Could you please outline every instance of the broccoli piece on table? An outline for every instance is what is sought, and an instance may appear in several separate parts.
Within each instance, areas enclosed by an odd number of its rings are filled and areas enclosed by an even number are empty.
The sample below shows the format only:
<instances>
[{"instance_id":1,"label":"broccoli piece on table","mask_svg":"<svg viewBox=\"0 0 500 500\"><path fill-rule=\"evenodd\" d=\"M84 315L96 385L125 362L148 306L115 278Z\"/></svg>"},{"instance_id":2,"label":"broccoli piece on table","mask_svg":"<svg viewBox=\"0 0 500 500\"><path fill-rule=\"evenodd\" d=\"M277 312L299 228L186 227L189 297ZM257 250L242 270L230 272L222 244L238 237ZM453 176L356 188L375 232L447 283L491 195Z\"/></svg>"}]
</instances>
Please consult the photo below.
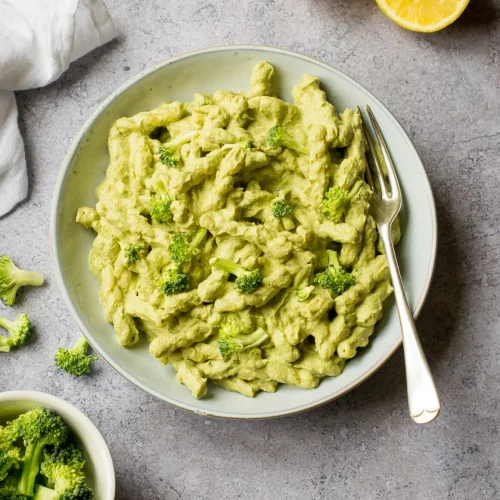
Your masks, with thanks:
<instances>
[{"instance_id":1,"label":"broccoli piece on table","mask_svg":"<svg viewBox=\"0 0 500 500\"><path fill-rule=\"evenodd\" d=\"M144 249L141 245L128 244L124 249L124 254L126 258L129 265L133 264L140 256Z\"/></svg>"},{"instance_id":2,"label":"broccoli piece on table","mask_svg":"<svg viewBox=\"0 0 500 500\"><path fill-rule=\"evenodd\" d=\"M272 148L282 147L292 149L304 154L309 155L309 148L301 144L297 141L284 129L280 125L276 125L269 130L268 137L268 143Z\"/></svg>"},{"instance_id":3,"label":"broccoli piece on table","mask_svg":"<svg viewBox=\"0 0 500 500\"><path fill-rule=\"evenodd\" d=\"M325 197L321 204L321 212L335 222L339 221L346 210L349 203L353 197L357 194L363 183L364 182L358 180L350 190L347 190L338 186L332 187L325 193Z\"/></svg>"},{"instance_id":4,"label":"broccoli piece on table","mask_svg":"<svg viewBox=\"0 0 500 500\"><path fill-rule=\"evenodd\" d=\"M198 252L198 248L207 234L207 229L201 227L195 234L190 243L188 240L188 236L186 233L182 233L174 235L173 240L169 248L170 250L172 260L179 264L190 262L192 256Z\"/></svg>"},{"instance_id":5,"label":"broccoli piece on table","mask_svg":"<svg viewBox=\"0 0 500 500\"><path fill-rule=\"evenodd\" d=\"M0 352L9 352L13 349L25 345L32 336L33 328L30 320L27 315L23 313L17 316L15 320L13 321L0 317L0 326L6 329L9 333L10 337L0 336Z\"/></svg>"},{"instance_id":6,"label":"broccoli piece on table","mask_svg":"<svg viewBox=\"0 0 500 500\"><path fill-rule=\"evenodd\" d=\"M88 342L85 337L81 337L71 349L59 348L55 356L55 362L57 366L72 375L77 377L90 374L90 366L92 362L97 360L97 357L88 355L87 353L89 346Z\"/></svg>"},{"instance_id":7,"label":"broccoli piece on table","mask_svg":"<svg viewBox=\"0 0 500 500\"><path fill-rule=\"evenodd\" d=\"M172 139L159 147L158 154L161 163L169 167L173 168L177 167L180 161L180 150L181 146L185 144L198 137L200 133L199 131L193 131Z\"/></svg>"},{"instance_id":8,"label":"broccoli piece on table","mask_svg":"<svg viewBox=\"0 0 500 500\"><path fill-rule=\"evenodd\" d=\"M329 265L324 272L317 274L314 281L322 286L323 288L328 289L337 294L342 294L356 282L356 279L354 275L346 271L340 264L338 259L338 255L336 251L328 250L329 261Z\"/></svg>"},{"instance_id":9,"label":"broccoli piece on table","mask_svg":"<svg viewBox=\"0 0 500 500\"><path fill-rule=\"evenodd\" d=\"M247 151L252 151L250 150L254 149L254 145L253 141L249 140L244 140L231 144L226 144L222 146L221 150L230 149L237 148L235 147L240 147Z\"/></svg>"},{"instance_id":10,"label":"broccoli piece on table","mask_svg":"<svg viewBox=\"0 0 500 500\"><path fill-rule=\"evenodd\" d=\"M83 470L85 463L82 453L79 447L72 443L65 443L64 445L55 447L50 450L44 452L44 460L41 465L41 473L49 479L48 486L36 486L35 500L91 500L94 496L93 491L87 487Z\"/></svg>"},{"instance_id":11,"label":"broccoli piece on table","mask_svg":"<svg viewBox=\"0 0 500 500\"><path fill-rule=\"evenodd\" d=\"M21 415L16 419L9 423L8 426L18 437L22 439L26 448L23 460L23 464L22 473L19 479L18 486L18 493L28 496L33 496L35 483L43 457L43 451L48 445L58 446L62 445L66 440L68 436L68 430L62 419L52 410L45 408L36 408Z\"/></svg>"},{"instance_id":12,"label":"broccoli piece on table","mask_svg":"<svg viewBox=\"0 0 500 500\"><path fill-rule=\"evenodd\" d=\"M235 287L240 294L246 294L254 292L262 283L263 277L259 269L249 271L237 264L224 259L217 259L213 265L217 268L230 273L236 276L234 284Z\"/></svg>"},{"instance_id":13,"label":"broccoli piece on table","mask_svg":"<svg viewBox=\"0 0 500 500\"><path fill-rule=\"evenodd\" d=\"M156 194L151 197L150 206L150 214L153 219L159 222L172 222L173 216L171 209L171 200L162 181L158 180L155 185L156 190Z\"/></svg>"},{"instance_id":14,"label":"broccoli piece on table","mask_svg":"<svg viewBox=\"0 0 500 500\"><path fill-rule=\"evenodd\" d=\"M283 191L280 190L278 198L273 201L271 206L274 217L280 218L291 214L293 210L291 206L285 201L285 195Z\"/></svg>"},{"instance_id":15,"label":"broccoli piece on table","mask_svg":"<svg viewBox=\"0 0 500 500\"><path fill-rule=\"evenodd\" d=\"M221 324L219 328L218 345L219 351L222 357L228 356L240 350L247 349L258 346L265 342L270 337L261 327L249 334L245 334L245 325L232 320L226 320Z\"/></svg>"},{"instance_id":16,"label":"broccoli piece on table","mask_svg":"<svg viewBox=\"0 0 500 500\"><path fill-rule=\"evenodd\" d=\"M160 290L166 295L170 295L178 293L187 291L189 286L189 277L185 274L176 269L169 269L164 271L163 271L161 280L159 286Z\"/></svg>"},{"instance_id":17,"label":"broccoli piece on table","mask_svg":"<svg viewBox=\"0 0 500 500\"><path fill-rule=\"evenodd\" d=\"M41 273L23 270L17 268L9 257L3 254L0 258L0 299L8 306L14 305L17 291L20 287L28 285L35 286L41 286L45 280Z\"/></svg>"}]
</instances>

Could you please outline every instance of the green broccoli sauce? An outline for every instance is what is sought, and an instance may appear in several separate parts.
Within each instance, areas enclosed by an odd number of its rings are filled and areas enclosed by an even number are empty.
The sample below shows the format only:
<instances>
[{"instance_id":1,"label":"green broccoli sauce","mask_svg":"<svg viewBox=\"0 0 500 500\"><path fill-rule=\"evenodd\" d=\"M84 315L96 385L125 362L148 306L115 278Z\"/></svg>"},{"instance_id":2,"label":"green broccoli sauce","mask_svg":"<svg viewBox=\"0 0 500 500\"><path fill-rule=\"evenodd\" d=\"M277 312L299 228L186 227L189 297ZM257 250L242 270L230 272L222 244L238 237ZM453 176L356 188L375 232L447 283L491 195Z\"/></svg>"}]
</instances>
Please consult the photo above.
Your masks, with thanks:
<instances>
[{"instance_id":1,"label":"green broccoli sauce","mask_svg":"<svg viewBox=\"0 0 500 500\"><path fill-rule=\"evenodd\" d=\"M324 377L340 375L346 364L369 339L382 314L383 301L392 293L387 266L370 213L371 192L365 181L366 161L360 116L349 108L340 113L327 100L317 78L307 74L292 90L293 104L272 95L273 67L264 61L253 68L248 93L220 90L211 95L195 94L191 103L167 102L154 110L116 121L109 134L110 161L105 180L97 190L98 208L81 207L76 221L98 232L89 258L90 268L100 282L100 296L107 320L114 325L119 344L126 346L136 343L142 333L150 343L150 352L159 362L175 367L178 381L186 385L195 397L204 397L210 380L227 389L252 397L260 391L275 392L280 383L314 389Z\"/></svg>"}]
</instances>

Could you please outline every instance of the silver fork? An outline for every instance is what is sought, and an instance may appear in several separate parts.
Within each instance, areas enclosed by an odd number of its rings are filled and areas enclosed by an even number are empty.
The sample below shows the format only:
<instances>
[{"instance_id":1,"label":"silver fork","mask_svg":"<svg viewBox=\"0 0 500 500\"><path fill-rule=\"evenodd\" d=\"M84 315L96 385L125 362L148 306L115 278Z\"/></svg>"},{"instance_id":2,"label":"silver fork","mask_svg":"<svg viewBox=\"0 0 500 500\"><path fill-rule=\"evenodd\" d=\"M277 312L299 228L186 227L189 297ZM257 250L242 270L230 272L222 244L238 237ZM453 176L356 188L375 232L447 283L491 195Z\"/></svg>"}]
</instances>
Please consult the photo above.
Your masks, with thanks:
<instances>
[{"instance_id":1,"label":"silver fork","mask_svg":"<svg viewBox=\"0 0 500 500\"><path fill-rule=\"evenodd\" d=\"M366 104L366 110L375 135L375 140L385 163L387 172L383 170L378 152L371 134L363 120L362 124L373 166L378 182L374 184L370 169L367 169L367 179L374 194L375 200L371 209L371 213L377 225L378 231L383 244L388 263L401 325L404 351L410 416L417 423L421 424L430 422L436 418L440 410L440 404L434 381L428 364L420 343L412 314L405 293L391 235L391 227L402 206L402 194L392 159L380 129L370 107ZM358 112L362 118L362 114L358 106Z\"/></svg>"}]
</instances>

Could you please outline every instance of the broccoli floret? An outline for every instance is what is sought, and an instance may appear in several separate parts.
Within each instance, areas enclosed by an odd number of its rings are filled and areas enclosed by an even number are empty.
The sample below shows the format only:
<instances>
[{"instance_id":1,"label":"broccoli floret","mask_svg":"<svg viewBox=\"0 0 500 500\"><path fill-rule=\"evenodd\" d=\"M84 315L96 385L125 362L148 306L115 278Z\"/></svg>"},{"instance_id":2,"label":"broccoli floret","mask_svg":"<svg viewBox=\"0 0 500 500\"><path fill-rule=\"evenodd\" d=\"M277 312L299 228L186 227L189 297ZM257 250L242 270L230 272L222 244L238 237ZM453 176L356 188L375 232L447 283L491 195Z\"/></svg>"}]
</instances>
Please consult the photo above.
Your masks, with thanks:
<instances>
[{"instance_id":1,"label":"broccoli floret","mask_svg":"<svg viewBox=\"0 0 500 500\"><path fill-rule=\"evenodd\" d=\"M226 144L222 146L221 150L230 149L238 147L240 147L248 151L252 150L254 147L254 143L250 140L245 140L230 144Z\"/></svg>"},{"instance_id":2,"label":"broccoli floret","mask_svg":"<svg viewBox=\"0 0 500 500\"><path fill-rule=\"evenodd\" d=\"M285 200L285 193L281 190L278 197L273 202L271 206L273 215L278 218L286 216L291 214L293 209Z\"/></svg>"},{"instance_id":3,"label":"broccoli floret","mask_svg":"<svg viewBox=\"0 0 500 500\"><path fill-rule=\"evenodd\" d=\"M17 488L18 479L17 478L17 473L14 469L5 477L3 481L0 480L0 500L28 500L29 497L18 493Z\"/></svg>"},{"instance_id":4,"label":"broccoli floret","mask_svg":"<svg viewBox=\"0 0 500 500\"><path fill-rule=\"evenodd\" d=\"M55 362L58 367L77 377L90 374L90 366L92 362L97 360L97 357L88 355L87 353L89 345L85 337L81 337L71 349L59 348L55 356Z\"/></svg>"},{"instance_id":5,"label":"broccoli floret","mask_svg":"<svg viewBox=\"0 0 500 500\"><path fill-rule=\"evenodd\" d=\"M44 451L44 460L41 465L41 473L48 478L51 488L42 486L37 486L35 496L35 500L89 500L93 498L93 491L87 487L83 470L85 463L82 453L79 447L72 443L65 443L64 445L52 448L50 451Z\"/></svg>"},{"instance_id":6,"label":"broccoli floret","mask_svg":"<svg viewBox=\"0 0 500 500\"><path fill-rule=\"evenodd\" d=\"M332 187L325 193L325 197L321 204L321 212L335 222L339 221L346 210L351 199L357 194L363 183L364 182L358 180L350 190L347 190L338 186Z\"/></svg>"},{"instance_id":7,"label":"broccoli floret","mask_svg":"<svg viewBox=\"0 0 500 500\"><path fill-rule=\"evenodd\" d=\"M252 121L254 120L247 112L243 112L239 115L238 119L242 124L242 126L246 124L248 121Z\"/></svg>"},{"instance_id":8,"label":"broccoli floret","mask_svg":"<svg viewBox=\"0 0 500 500\"><path fill-rule=\"evenodd\" d=\"M269 130L268 137L268 142L270 146L274 148L281 147L292 149L304 154L309 155L309 148L301 144L297 141L284 129L280 126L276 125Z\"/></svg>"},{"instance_id":9,"label":"broccoli floret","mask_svg":"<svg viewBox=\"0 0 500 500\"><path fill-rule=\"evenodd\" d=\"M217 259L213 265L217 268L230 273L237 277L234 283L235 287L240 294L245 294L254 292L262 283L263 277L259 269L249 271L237 264L224 259Z\"/></svg>"},{"instance_id":10,"label":"broccoli floret","mask_svg":"<svg viewBox=\"0 0 500 500\"><path fill-rule=\"evenodd\" d=\"M329 265L324 272L317 274L314 281L322 286L323 288L328 289L337 294L342 294L356 282L356 279L354 275L348 272L339 264L337 251L328 251L329 261Z\"/></svg>"},{"instance_id":11,"label":"broccoli floret","mask_svg":"<svg viewBox=\"0 0 500 500\"><path fill-rule=\"evenodd\" d=\"M11 349L25 345L32 336L33 328L30 320L27 315L23 313L17 316L15 320L11 321L0 316L0 326L6 329L9 333L10 337L0 336L0 352L10 352Z\"/></svg>"},{"instance_id":12,"label":"broccoli floret","mask_svg":"<svg viewBox=\"0 0 500 500\"><path fill-rule=\"evenodd\" d=\"M22 456L20 448L14 445L14 443L17 439L17 433L13 432L9 426L5 427L0 426L0 482L4 480L8 476L11 469L15 468L17 469L22 460ZM0 498L4 498L1 495L0 493Z\"/></svg>"},{"instance_id":13,"label":"broccoli floret","mask_svg":"<svg viewBox=\"0 0 500 500\"><path fill-rule=\"evenodd\" d=\"M201 227L195 234L191 242L188 242L188 236L186 233L182 233L174 235L173 240L169 248L171 253L171 257L174 262L181 264L189 262L193 256L198 252L198 248L207 234L207 229Z\"/></svg>"},{"instance_id":14,"label":"broccoli floret","mask_svg":"<svg viewBox=\"0 0 500 500\"><path fill-rule=\"evenodd\" d=\"M139 257L143 251L144 249L143 247L139 245L129 244L124 248L124 254L126 258L129 265L133 264Z\"/></svg>"},{"instance_id":15,"label":"broccoli floret","mask_svg":"<svg viewBox=\"0 0 500 500\"><path fill-rule=\"evenodd\" d=\"M73 473L67 470L64 478L61 474L61 480L68 484L68 486L54 490L41 485L36 485L36 493L32 500L92 500L94 496L93 490L86 485L84 477L78 474Z\"/></svg>"},{"instance_id":16,"label":"broccoli floret","mask_svg":"<svg viewBox=\"0 0 500 500\"><path fill-rule=\"evenodd\" d=\"M40 469L40 465L45 447L50 445L59 446L65 442L68 436L68 430L62 419L52 410L45 408L36 408L21 415L16 419L7 425L23 440L26 447L23 463L22 473L18 483L18 492L23 495L34 496L34 487L35 481Z\"/></svg>"},{"instance_id":17,"label":"broccoli floret","mask_svg":"<svg viewBox=\"0 0 500 500\"><path fill-rule=\"evenodd\" d=\"M180 136L167 142L163 145L159 147L158 154L160 161L165 165L174 168L178 166L180 159L180 150L181 146L185 144L198 137L200 133L199 131L194 131Z\"/></svg>"},{"instance_id":18,"label":"broccoli floret","mask_svg":"<svg viewBox=\"0 0 500 500\"><path fill-rule=\"evenodd\" d=\"M299 302L303 302L309 299L310 295L314 289L314 285L306 286L300 285L296 290L296 294Z\"/></svg>"},{"instance_id":19,"label":"broccoli floret","mask_svg":"<svg viewBox=\"0 0 500 500\"><path fill-rule=\"evenodd\" d=\"M8 306L14 305L17 291L20 287L28 285L35 286L41 286L44 281L43 275L37 272L28 271L17 268L8 256L2 255L0 258L0 299Z\"/></svg>"},{"instance_id":20,"label":"broccoli floret","mask_svg":"<svg viewBox=\"0 0 500 500\"><path fill-rule=\"evenodd\" d=\"M159 286L160 290L166 295L170 295L178 293L187 291L189 287L189 279L187 275L183 273L176 269L169 269L163 271L161 280Z\"/></svg>"},{"instance_id":21,"label":"broccoli floret","mask_svg":"<svg viewBox=\"0 0 500 500\"><path fill-rule=\"evenodd\" d=\"M67 442L59 446L52 447L49 449L44 450L44 458L40 469L41 473L54 482L58 467L63 466L67 466L74 470L79 472L83 470L85 463L81 449L77 445L72 442Z\"/></svg>"},{"instance_id":22,"label":"broccoli floret","mask_svg":"<svg viewBox=\"0 0 500 500\"><path fill-rule=\"evenodd\" d=\"M172 222L173 218L173 215L171 211L171 200L162 181L158 180L155 184L156 194L151 197L150 206L150 214L152 218L159 222Z\"/></svg>"},{"instance_id":23,"label":"broccoli floret","mask_svg":"<svg viewBox=\"0 0 500 500\"><path fill-rule=\"evenodd\" d=\"M218 345L219 351L222 357L228 356L240 350L246 349L259 346L267 340L269 336L262 328L258 328L255 332L249 334L245 334L245 325L232 320L226 320L221 324L219 328Z\"/></svg>"}]
</instances>

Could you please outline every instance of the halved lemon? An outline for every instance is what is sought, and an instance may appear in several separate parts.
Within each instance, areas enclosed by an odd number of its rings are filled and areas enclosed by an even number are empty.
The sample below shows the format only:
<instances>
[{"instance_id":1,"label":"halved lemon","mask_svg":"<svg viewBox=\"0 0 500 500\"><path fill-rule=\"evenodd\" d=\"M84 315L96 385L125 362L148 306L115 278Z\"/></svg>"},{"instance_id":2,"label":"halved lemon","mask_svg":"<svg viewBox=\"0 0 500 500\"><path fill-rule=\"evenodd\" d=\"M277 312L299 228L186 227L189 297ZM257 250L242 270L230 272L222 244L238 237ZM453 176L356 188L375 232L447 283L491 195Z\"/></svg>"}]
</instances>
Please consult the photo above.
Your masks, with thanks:
<instances>
[{"instance_id":1,"label":"halved lemon","mask_svg":"<svg viewBox=\"0 0 500 500\"><path fill-rule=\"evenodd\" d=\"M388 17L400 26L409 30L421 32L434 32L442 29L454 22L462 13L470 1L468 0L376 0L379 7Z\"/></svg>"}]
</instances>

